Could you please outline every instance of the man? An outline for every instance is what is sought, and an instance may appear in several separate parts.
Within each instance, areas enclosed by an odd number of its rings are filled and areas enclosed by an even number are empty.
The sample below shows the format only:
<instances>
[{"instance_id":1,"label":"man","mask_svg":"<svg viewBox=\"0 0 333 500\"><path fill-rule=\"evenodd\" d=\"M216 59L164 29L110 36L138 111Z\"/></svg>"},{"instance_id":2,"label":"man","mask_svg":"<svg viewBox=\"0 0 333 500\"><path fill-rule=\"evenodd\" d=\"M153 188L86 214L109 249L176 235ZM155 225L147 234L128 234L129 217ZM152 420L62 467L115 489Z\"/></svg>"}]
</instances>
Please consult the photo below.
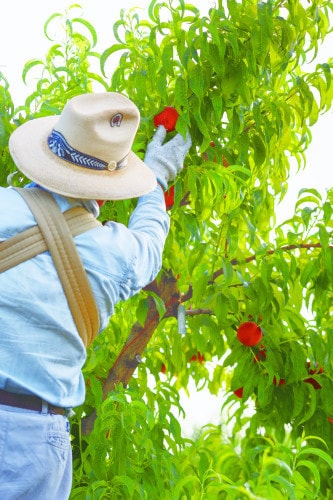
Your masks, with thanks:
<instances>
[{"instance_id":1,"label":"man","mask_svg":"<svg viewBox=\"0 0 333 500\"><path fill-rule=\"evenodd\" d=\"M38 188L50 192L62 212L76 206L83 206L97 218L99 211L98 200L115 200L138 197L138 202L127 227L111 221L76 236L75 243L87 274L98 309L99 331L105 328L117 302L132 296L154 279L160 270L164 243L169 229L169 219L166 213L163 192L183 167L183 160L191 145L191 140L178 134L170 142L164 142L166 131L161 125L148 146L144 163L132 151L132 145L139 123L139 113L135 105L123 95L115 93L98 93L78 96L68 101L60 116L44 117L29 121L16 129L10 139L10 151L17 166ZM0 498L5 500L18 499L65 500L70 495L72 470L68 412L84 402L85 389L81 370L86 358L86 350L75 323L50 253L44 252L0 274L0 311L2 323L0 342ZM13 188L0 188L0 241L5 240L37 224L23 197Z\"/></svg>"}]
</instances>

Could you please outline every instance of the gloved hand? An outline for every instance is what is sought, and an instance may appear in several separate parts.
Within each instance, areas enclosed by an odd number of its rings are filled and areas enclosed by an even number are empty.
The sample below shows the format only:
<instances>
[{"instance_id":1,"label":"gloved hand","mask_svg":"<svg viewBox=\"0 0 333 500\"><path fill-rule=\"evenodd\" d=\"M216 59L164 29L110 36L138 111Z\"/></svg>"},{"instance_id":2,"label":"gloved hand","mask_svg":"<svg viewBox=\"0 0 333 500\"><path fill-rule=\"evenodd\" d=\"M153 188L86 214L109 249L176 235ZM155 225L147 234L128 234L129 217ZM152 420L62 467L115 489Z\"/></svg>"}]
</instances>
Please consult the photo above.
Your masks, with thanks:
<instances>
[{"instance_id":1,"label":"gloved hand","mask_svg":"<svg viewBox=\"0 0 333 500\"><path fill-rule=\"evenodd\" d=\"M154 135L150 143L148 144L144 160L144 162L154 173L159 183L167 190L169 181L172 181L183 168L184 159L190 149L192 142L188 132L185 141L182 135L178 134L169 141L164 144L163 145L167 132L163 125L160 125Z\"/></svg>"}]
</instances>

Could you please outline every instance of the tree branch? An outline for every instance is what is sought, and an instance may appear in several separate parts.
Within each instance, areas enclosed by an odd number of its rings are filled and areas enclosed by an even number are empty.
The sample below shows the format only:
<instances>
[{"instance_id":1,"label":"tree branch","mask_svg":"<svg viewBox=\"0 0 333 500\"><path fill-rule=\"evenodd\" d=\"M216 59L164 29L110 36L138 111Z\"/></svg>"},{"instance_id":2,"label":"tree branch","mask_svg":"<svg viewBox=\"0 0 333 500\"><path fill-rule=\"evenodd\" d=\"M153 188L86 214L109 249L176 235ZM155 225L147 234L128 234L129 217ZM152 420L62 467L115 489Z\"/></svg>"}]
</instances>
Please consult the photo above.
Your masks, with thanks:
<instances>
[{"instance_id":1,"label":"tree branch","mask_svg":"<svg viewBox=\"0 0 333 500\"><path fill-rule=\"evenodd\" d=\"M323 246L319 243L315 243L313 244L292 244L284 246L278 249L272 250L267 251L266 255L272 255L278 251L288 251L296 249L305 249L320 248ZM248 263L257 259L257 255L255 254L248 257L242 261L234 259L229 262L234 266L244 263ZM213 275L213 280L209 283L213 283L216 279L218 277L224 274L223 269L218 269ZM328 247L333 249L333 246Z\"/></svg>"},{"instance_id":2,"label":"tree branch","mask_svg":"<svg viewBox=\"0 0 333 500\"><path fill-rule=\"evenodd\" d=\"M142 354L145 348L153 334L160 320L154 299L150 296L148 299L148 312L145 322L143 326L137 323L133 327L122 349L103 384L103 401L108 396L109 392L113 390L119 384L127 385L134 372L141 360ZM171 272L165 272L158 283L156 280L146 287L145 290L153 292L159 296L164 301L166 309L164 317L177 316L177 312L180 299L180 294L177 285L177 281ZM82 421L82 434L89 434L92 430L97 414L95 409L93 413Z\"/></svg>"},{"instance_id":3,"label":"tree branch","mask_svg":"<svg viewBox=\"0 0 333 500\"><path fill-rule=\"evenodd\" d=\"M213 315L215 314L214 311L213 311L209 309L202 309L198 308L200 309L190 309L186 310L186 316L204 315Z\"/></svg>"}]
</instances>

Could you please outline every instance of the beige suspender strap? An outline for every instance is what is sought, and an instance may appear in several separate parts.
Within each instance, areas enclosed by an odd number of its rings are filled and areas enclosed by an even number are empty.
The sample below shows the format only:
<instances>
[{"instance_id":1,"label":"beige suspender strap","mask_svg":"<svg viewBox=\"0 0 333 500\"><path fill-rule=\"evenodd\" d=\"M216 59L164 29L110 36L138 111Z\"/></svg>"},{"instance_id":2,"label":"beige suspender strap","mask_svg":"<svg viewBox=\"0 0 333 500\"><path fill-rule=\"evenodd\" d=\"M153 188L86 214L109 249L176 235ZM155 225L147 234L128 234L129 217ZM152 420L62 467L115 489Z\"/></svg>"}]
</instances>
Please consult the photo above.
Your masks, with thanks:
<instances>
[{"instance_id":1,"label":"beige suspender strap","mask_svg":"<svg viewBox=\"0 0 333 500\"><path fill-rule=\"evenodd\" d=\"M37 224L36 225L4 241L0 242L0 274L19 264L34 257L39 254L48 250L46 243ZM63 213L71 233L73 237L102 224L91 214L84 207L75 207Z\"/></svg>"},{"instance_id":2,"label":"beige suspender strap","mask_svg":"<svg viewBox=\"0 0 333 500\"><path fill-rule=\"evenodd\" d=\"M99 330L99 318L96 303L84 268L70 231L61 211L52 196L42 189L29 189L16 189L26 202L33 213L46 244L50 252L59 275L72 314L79 333L86 347L93 341Z\"/></svg>"}]
</instances>

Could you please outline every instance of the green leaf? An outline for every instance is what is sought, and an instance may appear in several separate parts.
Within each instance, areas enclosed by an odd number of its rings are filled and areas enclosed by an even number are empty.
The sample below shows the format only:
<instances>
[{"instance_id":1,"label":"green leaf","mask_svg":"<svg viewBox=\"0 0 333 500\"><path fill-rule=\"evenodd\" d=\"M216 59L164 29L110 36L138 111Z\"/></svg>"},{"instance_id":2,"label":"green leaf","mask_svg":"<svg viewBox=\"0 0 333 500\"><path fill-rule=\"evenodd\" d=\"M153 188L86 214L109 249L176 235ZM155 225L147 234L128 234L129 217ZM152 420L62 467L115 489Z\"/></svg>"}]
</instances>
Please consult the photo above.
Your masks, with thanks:
<instances>
[{"instance_id":1,"label":"green leaf","mask_svg":"<svg viewBox=\"0 0 333 500\"><path fill-rule=\"evenodd\" d=\"M225 281L227 284L232 282L234 274L234 270L232 265L230 261L228 259L222 258L222 264L223 274Z\"/></svg>"},{"instance_id":2,"label":"green leaf","mask_svg":"<svg viewBox=\"0 0 333 500\"><path fill-rule=\"evenodd\" d=\"M176 78L175 87L175 104L176 108L180 109L183 107L187 100L187 80L181 76L180 76Z\"/></svg>"},{"instance_id":3,"label":"green leaf","mask_svg":"<svg viewBox=\"0 0 333 500\"><path fill-rule=\"evenodd\" d=\"M322 208L323 208L324 216L324 224L327 225L331 221L333 210L333 208L331 204L327 202L325 202Z\"/></svg>"},{"instance_id":4,"label":"green leaf","mask_svg":"<svg viewBox=\"0 0 333 500\"><path fill-rule=\"evenodd\" d=\"M312 472L315 487L317 491L318 493L320 489L320 483L321 483L319 470L318 469L314 462L309 460L298 460L296 464L296 469L298 469L304 467L308 469Z\"/></svg>"},{"instance_id":5,"label":"green leaf","mask_svg":"<svg viewBox=\"0 0 333 500\"><path fill-rule=\"evenodd\" d=\"M305 401L305 396L304 392L300 386L299 384L294 386L293 387L293 410L291 419L292 418L293 419L297 417L303 412Z\"/></svg>"},{"instance_id":6,"label":"green leaf","mask_svg":"<svg viewBox=\"0 0 333 500\"><path fill-rule=\"evenodd\" d=\"M196 280L194 284L193 285L193 299L196 304L202 304L203 299L205 295L208 283L208 282L210 278L208 274L204 272L202 272Z\"/></svg>"},{"instance_id":7,"label":"green leaf","mask_svg":"<svg viewBox=\"0 0 333 500\"><path fill-rule=\"evenodd\" d=\"M22 79L24 83L27 83L26 80L27 73L34 67L40 65L44 66L44 62L42 60L36 59L32 59L25 64L24 67L22 74Z\"/></svg>"},{"instance_id":8,"label":"green leaf","mask_svg":"<svg viewBox=\"0 0 333 500\"><path fill-rule=\"evenodd\" d=\"M164 68L161 68L158 72L156 78L156 88L157 92L161 99L161 101L163 101L167 102L168 98L167 85L167 74Z\"/></svg>"},{"instance_id":9,"label":"green leaf","mask_svg":"<svg viewBox=\"0 0 333 500\"><path fill-rule=\"evenodd\" d=\"M309 447L305 447L298 453L298 457L305 455L313 455L318 457L325 461L329 466L332 470L333 468L333 460L331 456L329 454L322 450L318 448Z\"/></svg>"},{"instance_id":10,"label":"green leaf","mask_svg":"<svg viewBox=\"0 0 333 500\"><path fill-rule=\"evenodd\" d=\"M122 485L126 486L127 491L130 496L130 498L133 497L135 489L136 489L136 482L132 479L125 475L119 475L113 478L113 482L117 484L118 485Z\"/></svg>"},{"instance_id":11,"label":"green leaf","mask_svg":"<svg viewBox=\"0 0 333 500\"><path fill-rule=\"evenodd\" d=\"M319 235L321 243L324 249L328 247L329 246L330 236L326 228L322 225L320 225L319 228Z\"/></svg>"},{"instance_id":12,"label":"green leaf","mask_svg":"<svg viewBox=\"0 0 333 500\"><path fill-rule=\"evenodd\" d=\"M169 44L168 41L164 46L162 50L162 54L161 56L163 68L168 75L173 75L174 73L174 66L173 53L174 49L173 45L170 40Z\"/></svg>"},{"instance_id":13,"label":"green leaf","mask_svg":"<svg viewBox=\"0 0 333 500\"><path fill-rule=\"evenodd\" d=\"M119 44L125 44L125 42L121 37L119 33L120 33L120 29L123 29L125 24L122 18L113 25L113 34L117 42L119 42Z\"/></svg>"},{"instance_id":14,"label":"green leaf","mask_svg":"<svg viewBox=\"0 0 333 500\"><path fill-rule=\"evenodd\" d=\"M164 315L166 311L166 308L164 302L161 297L159 297L156 293L149 291L148 294L153 297L155 304L159 315L160 321Z\"/></svg>"},{"instance_id":15,"label":"green leaf","mask_svg":"<svg viewBox=\"0 0 333 500\"><path fill-rule=\"evenodd\" d=\"M87 28L92 38L92 44L93 48L96 44L97 42L97 34L95 29L91 23L86 20L85 19L76 17L72 19L72 24L76 23L79 24L80 24Z\"/></svg>"},{"instance_id":16,"label":"green leaf","mask_svg":"<svg viewBox=\"0 0 333 500\"><path fill-rule=\"evenodd\" d=\"M300 278L300 282L303 287L306 287L308 284L317 273L318 269L318 261L315 259L310 259L306 264L301 274Z\"/></svg>"},{"instance_id":17,"label":"green leaf","mask_svg":"<svg viewBox=\"0 0 333 500\"><path fill-rule=\"evenodd\" d=\"M192 486L196 484L197 482L199 485L199 479L197 476L193 475L186 475L188 476L179 479L174 486L172 492L171 500L177 500L181 498L182 494L184 491L185 486Z\"/></svg>"},{"instance_id":18,"label":"green leaf","mask_svg":"<svg viewBox=\"0 0 333 500\"><path fill-rule=\"evenodd\" d=\"M298 200L296 203L295 208L296 210L301 205L305 203L312 203L318 206L319 206L320 201L318 198L308 195L310 196L307 196Z\"/></svg>"},{"instance_id":19,"label":"green leaf","mask_svg":"<svg viewBox=\"0 0 333 500\"><path fill-rule=\"evenodd\" d=\"M203 97L205 92L203 70L201 66L197 64L194 67L191 71L189 77L189 86L193 92L198 98L200 101Z\"/></svg>"},{"instance_id":20,"label":"green leaf","mask_svg":"<svg viewBox=\"0 0 333 500\"><path fill-rule=\"evenodd\" d=\"M263 408L271 402L273 395L274 389L273 385L269 383L268 377L260 377L258 384L258 402L260 406L260 408Z\"/></svg>"},{"instance_id":21,"label":"green leaf","mask_svg":"<svg viewBox=\"0 0 333 500\"><path fill-rule=\"evenodd\" d=\"M188 264L188 272L192 275L194 268L200 263L201 263L203 256L206 251L207 247L206 243L202 242L195 251L193 251L189 257Z\"/></svg>"},{"instance_id":22,"label":"green leaf","mask_svg":"<svg viewBox=\"0 0 333 500\"><path fill-rule=\"evenodd\" d=\"M87 75L87 77L91 80L95 82L98 82L103 87L105 91L108 91L109 89L108 83L99 75L95 73L88 72Z\"/></svg>"},{"instance_id":23,"label":"green leaf","mask_svg":"<svg viewBox=\"0 0 333 500\"><path fill-rule=\"evenodd\" d=\"M228 313L228 300L227 298L224 294L220 293L216 295L216 299L215 312L220 325L223 325L226 321L227 323Z\"/></svg>"},{"instance_id":24,"label":"green leaf","mask_svg":"<svg viewBox=\"0 0 333 500\"><path fill-rule=\"evenodd\" d=\"M297 500L295 493L295 487L294 483L289 481L282 476L277 474L270 474L269 476L269 480L277 483L281 485L283 489L283 491L286 491L288 495L288 499L291 500Z\"/></svg>"},{"instance_id":25,"label":"green leaf","mask_svg":"<svg viewBox=\"0 0 333 500\"><path fill-rule=\"evenodd\" d=\"M305 375L306 357L306 353L303 347L297 342L291 342L290 345L290 350L289 355L291 359L292 363L292 373L289 373L290 381L299 381Z\"/></svg>"},{"instance_id":26,"label":"green leaf","mask_svg":"<svg viewBox=\"0 0 333 500\"><path fill-rule=\"evenodd\" d=\"M55 13L49 17L44 25L44 34L48 40L53 41L53 37L52 39L48 34L48 29L51 22L55 19L60 17L61 19L62 15L63 14Z\"/></svg>"},{"instance_id":27,"label":"green leaf","mask_svg":"<svg viewBox=\"0 0 333 500\"><path fill-rule=\"evenodd\" d=\"M305 384L307 388L309 393L308 396L308 401L307 408L303 416L300 420L297 420L297 425L300 425L306 422L314 415L317 405L317 399L316 395L315 390L311 384Z\"/></svg>"},{"instance_id":28,"label":"green leaf","mask_svg":"<svg viewBox=\"0 0 333 500\"><path fill-rule=\"evenodd\" d=\"M122 43L117 43L119 44L114 44L110 47L104 51L100 57L100 65L103 76L106 76L105 69L106 63L109 57L113 54L118 51L124 51L127 47L127 45Z\"/></svg>"},{"instance_id":29,"label":"green leaf","mask_svg":"<svg viewBox=\"0 0 333 500\"><path fill-rule=\"evenodd\" d=\"M136 312L137 319L141 326L143 326L145 323L148 311L148 301L145 297L144 299L140 299L139 303L137 307Z\"/></svg>"}]
</instances>

